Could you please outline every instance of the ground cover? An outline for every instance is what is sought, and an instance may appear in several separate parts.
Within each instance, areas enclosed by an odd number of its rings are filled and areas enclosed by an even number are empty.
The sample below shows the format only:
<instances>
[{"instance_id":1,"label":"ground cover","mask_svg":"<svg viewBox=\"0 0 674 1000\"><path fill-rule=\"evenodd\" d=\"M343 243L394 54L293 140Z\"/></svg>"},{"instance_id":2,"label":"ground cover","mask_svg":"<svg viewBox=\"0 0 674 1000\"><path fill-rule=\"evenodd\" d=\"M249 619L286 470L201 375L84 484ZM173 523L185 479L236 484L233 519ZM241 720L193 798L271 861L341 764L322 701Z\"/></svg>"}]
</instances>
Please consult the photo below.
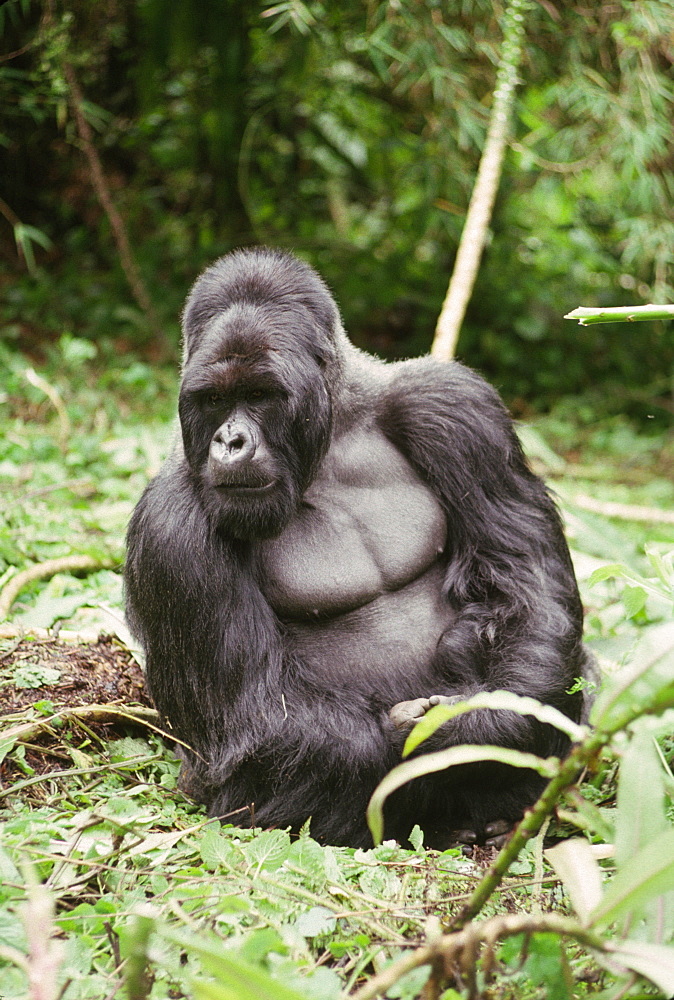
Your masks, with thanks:
<instances>
[{"instance_id":1,"label":"ground cover","mask_svg":"<svg viewBox=\"0 0 674 1000\"><path fill-rule=\"evenodd\" d=\"M544 852L555 837L583 832L608 884L627 825L617 826L616 774L623 759L628 782L634 730L598 754L579 789L569 792L540 834L528 843L469 929L490 927L491 944L477 931L458 942L446 969L410 960L450 928L494 859L488 852L424 851L420 832L410 850L388 842L367 852L322 846L310 839L310 828L292 840L285 831L248 831L211 821L177 789L178 760L158 731L122 615L121 569L125 526L134 503L171 442L173 387L157 396L142 365L114 394L69 341L59 370L34 378L17 356L9 366L0 433L0 601L10 602L0 644L0 997L74 1000L106 997L333 998L355 991L363 999L380 986L391 997L579 997L621 988L630 996L655 995L645 979L602 966L600 949L544 919L570 919L579 902ZM669 553L674 549L672 437L646 434L618 417L598 423L584 401L571 401L521 430L535 468L546 474L560 499L587 611L587 638L609 673L634 660L649 643L663 662L674 654ZM664 718L652 723L640 748L641 777L620 794L642 797L633 805L668 824L655 832L667 838L674 749ZM673 942L670 886L662 882L653 897L662 903L660 945ZM650 941L647 903L630 920ZM409 960L410 968L386 987L387 968ZM90 560L77 568L68 561L74 556Z\"/></svg>"}]
</instances>

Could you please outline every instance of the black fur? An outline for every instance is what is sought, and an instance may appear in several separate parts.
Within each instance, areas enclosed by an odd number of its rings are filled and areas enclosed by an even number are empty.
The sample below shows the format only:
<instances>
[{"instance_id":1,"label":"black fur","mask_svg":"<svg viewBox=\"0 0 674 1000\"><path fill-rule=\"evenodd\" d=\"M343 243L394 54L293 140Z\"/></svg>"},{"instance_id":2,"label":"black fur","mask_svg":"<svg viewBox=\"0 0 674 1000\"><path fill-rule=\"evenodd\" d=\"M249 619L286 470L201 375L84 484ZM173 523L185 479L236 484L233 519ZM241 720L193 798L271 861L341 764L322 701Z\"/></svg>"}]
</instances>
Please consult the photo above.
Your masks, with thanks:
<instances>
[{"instance_id":1,"label":"black fur","mask_svg":"<svg viewBox=\"0 0 674 1000\"><path fill-rule=\"evenodd\" d=\"M217 816L253 804L256 824L299 827L310 817L312 834L335 844L369 844L363 813L376 783L398 762L405 733L394 728L387 713L398 702L435 694L454 695L503 688L550 703L577 721L581 696L566 693L585 667L580 600L557 512L543 484L529 471L509 418L497 394L479 376L459 364L420 359L387 365L358 351L346 340L331 293L311 268L285 253L255 249L225 256L198 279L183 314L185 356L179 408L183 439L141 498L129 528L126 579L128 618L147 653L147 677L157 707L177 737L187 743L188 783ZM448 829L466 825L479 834L494 819L515 820L536 796L542 782L531 773L481 765L436 774L403 789L389 802L386 834L404 840L415 822L440 846ZM444 726L424 749L466 743L493 743L547 755L565 752L565 739L528 716L485 711L465 715ZM387 514L400 479L400 510ZM418 647L431 653L407 660L405 650ZM426 538L443 531L437 553ZM425 632L434 615L446 623ZM341 573L342 538L348 574ZM406 526L418 516L422 531Z\"/></svg>"}]
</instances>

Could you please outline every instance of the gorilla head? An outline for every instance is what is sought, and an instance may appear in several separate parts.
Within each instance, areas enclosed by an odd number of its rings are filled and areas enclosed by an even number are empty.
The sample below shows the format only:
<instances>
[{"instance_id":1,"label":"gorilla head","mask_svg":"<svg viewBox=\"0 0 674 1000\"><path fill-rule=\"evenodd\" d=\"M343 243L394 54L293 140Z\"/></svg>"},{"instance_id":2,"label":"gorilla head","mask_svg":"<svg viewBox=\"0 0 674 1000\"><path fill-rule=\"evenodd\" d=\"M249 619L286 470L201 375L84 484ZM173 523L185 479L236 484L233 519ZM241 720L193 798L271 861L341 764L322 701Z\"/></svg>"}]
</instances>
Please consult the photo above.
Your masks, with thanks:
<instances>
[{"instance_id":1,"label":"gorilla head","mask_svg":"<svg viewBox=\"0 0 674 1000\"><path fill-rule=\"evenodd\" d=\"M199 278L191 292L183 314L184 362L179 411L185 453L209 517L227 536L239 538L266 537L278 534L296 509L302 495L313 478L330 441L332 422L331 400L340 377L343 334L337 307L322 280L307 266L283 254L254 252L256 268L250 266L253 252L243 250L219 261ZM279 269L287 271L286 280L279 282Z\"/></svg>"}]
</instances>

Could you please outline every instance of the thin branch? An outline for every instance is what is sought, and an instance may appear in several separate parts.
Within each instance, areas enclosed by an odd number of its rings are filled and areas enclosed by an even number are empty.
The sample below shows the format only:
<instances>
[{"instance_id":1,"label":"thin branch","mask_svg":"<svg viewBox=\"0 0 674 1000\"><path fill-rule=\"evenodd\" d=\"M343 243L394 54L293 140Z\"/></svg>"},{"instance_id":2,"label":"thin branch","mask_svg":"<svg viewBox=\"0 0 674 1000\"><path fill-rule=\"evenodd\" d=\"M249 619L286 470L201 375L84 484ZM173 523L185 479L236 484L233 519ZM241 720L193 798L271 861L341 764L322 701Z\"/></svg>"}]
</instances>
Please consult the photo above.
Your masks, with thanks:
<instances>
[{"instance_id":1,"label":"thin branch","mask_svg":"<svg viewBox=\"0 0 674 1000\"><path fill-rule=\"evenodd\" d=\"M71 106L82 148L89 164L90 179L99 202L109 221L121 264L135 300L147 319L153 334L164 342L165 337L150 297L137 266L131 247L124 221L112 198L110 190L95 143L92 129L83 111L84 99L74 68L67 58L62 57L61 66L68 89L69 102ZM45 15L47 23L54 23L54 0L48 0Z\"/></svg>"},{"instance_id":2,"label":"thin branch","mask_svg":"<svg viewBox=\"0 0 674 1000\"><path fill-rule=\"evenodd\" d=\"M114 565L113 560L84 555L72 555L49 560L34 565L14 575L0 592L0 620L7 618L13 604L21 590L34 581L40 579L48 578L59 573L68 573L86 571L94 571L105 568L109 568Z\"/></svg>"},{"instance_id":3,"label":"thin branch","mask_svg":"<svg viewBox=\"0 0 674 1000\"><path fill-rule=\"evenodd\" d=\"M668 511L657 508L653 508L607 501L600 501L586 495L570 496L569 501L582 509L605 516L631 521L660 524L674 524L674 511Z\"/></svg>"},{"instance_id":4,"label":"thin branch","mask_svg":"<svg viewBox=\"0 0 674 1000\"><path fill-rule=\"evenodd\" d=\"M529 5L529 0L511 0L504 19L504 34L501 60L498 70L488 131L449 286L438 321L430 354L441 360L448 360L454 356L456 345L468 302L472 293L486 239L500 178L509 128L509 122L517 81L517 71L520 64L524 31L524 13Z\"/></svg>"},{"instance_id":5,"label":"thin branch","mask_svg":"<svg viewBox=\"0 0 674 1000\"><path fill-rule=\"evenodd\" d=\"M57 634L49 629L33 626L27 627L5 623L0 625L0 640L27 639L33 639L39 641L53 641L57 639L61 642L86 645L98 642L103 633L100 628L95 630L90 629L79 631L60 629Z\"/></svg>"},{"instance_id":6,"label":"thin branch","mask_svg":"<svg viewBox=\"0 0 674 1000\"><path fill-rule=\"evenodd\" d=\"M474 955L481 946L486 946L492 952L497 943L505 938L521 934L552 933L571 938L588 948L601 952L610 949L599 935L582 926L574 919L556 914L510 914L493 917L480 923L474 924L460 931L442 936L438 939L402 956L369 981L352 996L352 1000L370 1000L383 994L405 974L415 968L429 964L446 969L463 966L463 959Z\"/></svg>"},{"instance_id":7,"label":"thin branch","mask_svg":"<svg viewBox=\"0 0 674 1000\"><path fill-rule=\"evenodd\" d=\"M135 300L147 318L154 333L161 336L159 323L151 300L136 264L123 220L113 201L94 142L92 130L82 110L83 96L72 65L64 60L63 71L70 93L70 101L83 149L89 163L91 181L99 201L109 220L119 255L120 261Z\"/></svg>"},{"instance_id":8,"label":"thin branch","mask_svg":"<svg viewBox=\"0 0 674 1000\"><path fill-rule=\"evenodd\" d=\"M613 307L604 308L598 307L579 307L563 317L567 319L577 319L580 326L585 326L604 323L648 321L653 320L674 320L674 305L668 304L648 304L643 306Z\"/></svg>"},{"instance_id":9,"label":"thin branch","mask_svg":"<svg viewBox=\"0 0 674 1000\"><path fill-rule=\"evenodd\" d=\"M71 434L71 423L65 405L57 389L41 376L32 368L27 368L24 374L27 381L46 395L56 410L59 421L59 446L64 455L67 449Z\"/></svg>"},{"instance_id":10,"label":"thin branch","mask_svg":"<svg viewBox=\"0 0 674 1000\"><path fill-rule=\"evenodd\" d=\"M14 229L19 225L21 220L5 201L0 197L0 213L8 222Z\"/></svg>"},{"instance_id":11,"label":"thin branch","mask_svg":"<svg viewBox=\"0 0 674 1000\"><path fill-rule=\"evenodd\" d=\"M547 819L554 811L563 792L575 784L585 769L592 764L618 728L623 728L635 717L641 713L636 708L628 711L625 717L613 723L610 731L595 730L587 739L574 747L569 755L560 763L558 773L550 781L535 804L529 809L474 890L468 902L452 922L452 928L460 929L475 918L498 887L522 849L528 841L539 833Z\"/></svg>"}]
</instances>

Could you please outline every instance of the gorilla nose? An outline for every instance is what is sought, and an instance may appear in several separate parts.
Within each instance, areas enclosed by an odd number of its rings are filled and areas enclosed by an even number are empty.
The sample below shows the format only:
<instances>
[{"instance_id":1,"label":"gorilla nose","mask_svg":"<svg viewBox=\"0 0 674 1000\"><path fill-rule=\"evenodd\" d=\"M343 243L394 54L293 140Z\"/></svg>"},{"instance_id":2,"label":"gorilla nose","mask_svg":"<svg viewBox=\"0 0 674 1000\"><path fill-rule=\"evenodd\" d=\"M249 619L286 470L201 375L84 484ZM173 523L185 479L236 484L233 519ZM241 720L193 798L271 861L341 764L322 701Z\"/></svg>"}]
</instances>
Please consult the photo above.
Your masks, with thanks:
<instances>
[{"instance_id":1,"label":"gorilla nose","mask_svg":"<svg viewBox=\"0 0 674 1000\"><path fill-rule=\"evenodd\" d=\"M223 426L217 431L212 440L211 453L216 460L229 465L249 462L255 454L256 444L254 437L248 432L241 428Z\"/></svg>"}]
</instances>

